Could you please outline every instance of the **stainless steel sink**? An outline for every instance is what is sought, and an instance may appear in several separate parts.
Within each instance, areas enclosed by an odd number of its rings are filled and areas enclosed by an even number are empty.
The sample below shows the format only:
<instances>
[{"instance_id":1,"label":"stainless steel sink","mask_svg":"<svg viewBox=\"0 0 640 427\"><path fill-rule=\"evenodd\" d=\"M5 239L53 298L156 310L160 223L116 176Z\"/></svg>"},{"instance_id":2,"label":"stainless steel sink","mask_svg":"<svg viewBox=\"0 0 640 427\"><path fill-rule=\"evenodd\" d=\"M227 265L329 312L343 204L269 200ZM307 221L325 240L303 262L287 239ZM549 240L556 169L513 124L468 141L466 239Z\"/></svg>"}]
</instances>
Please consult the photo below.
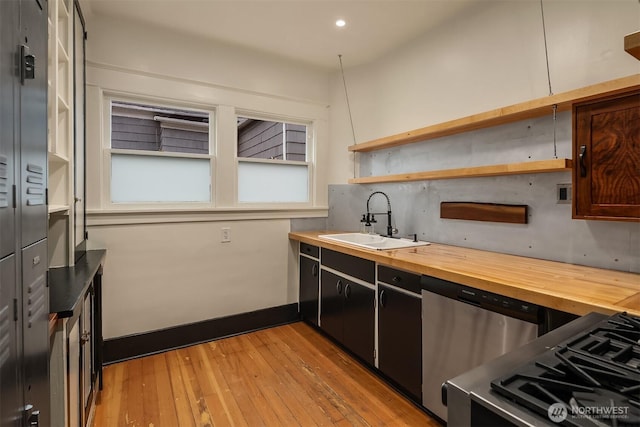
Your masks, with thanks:
<instances>
[{"instance_id":1,"label":"stainless steel sink","mask_svg":"<svg viewBox=\"0 0 640 427\"><path fill-rule=\"evenodd\" d=\"M339 234L332 234L320 235L317 237L324 239L374 250L387 250L407 248L421 246L429 245L429 242L419 241L415 242L411 239L399 238L390 238L374 234L356 233L343 233Z\"/></svg>"}]
</instances>

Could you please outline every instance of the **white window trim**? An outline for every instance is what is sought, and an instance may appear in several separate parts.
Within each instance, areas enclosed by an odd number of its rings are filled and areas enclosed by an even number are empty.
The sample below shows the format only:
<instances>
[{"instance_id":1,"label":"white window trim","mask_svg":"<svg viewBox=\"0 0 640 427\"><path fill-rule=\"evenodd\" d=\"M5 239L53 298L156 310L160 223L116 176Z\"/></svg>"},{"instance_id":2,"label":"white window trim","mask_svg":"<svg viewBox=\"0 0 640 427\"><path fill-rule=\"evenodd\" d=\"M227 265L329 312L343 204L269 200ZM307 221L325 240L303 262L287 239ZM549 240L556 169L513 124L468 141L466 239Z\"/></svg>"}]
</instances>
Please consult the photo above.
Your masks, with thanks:
<instances>
[{"instance_id":1,"label":"white window trim","mask_svg":"<svg viewBox=\"0 0 640 427\"><path fill-rule=\"evenodd\" d=\"M186 208L190 210L198 210L215 208L216 204L215 195L216 165L215 148L215 127L216 109L214 105L204 109L202 105L196 106L186 103L174 103L142 96L122 96L114 94L103 93L103 108L102 169L103 181L102 186L102 210L109 211L147 212L174 211ZM111 190L111 163L113 154L175 158L209 159L210 165L209 202L148 202L116 203L112 201ZM209 115L208 131L209 135L209 154L188 153L122 149L111 149L111 134L112 102L123 102L143 104L149 104L154 106L172 108L183 110L191 110Z\"/></svg>"},{"instance_id":2,"label":"white window trim","mask_svg":"<svg viewBox=\"0 0 640 427\"><path fill-rule=\"evenodd\" d=\"M295 117L286 113L265 113L223 104L207 104L177 99L170 99L137 93L107 90L101 90L99 94L101 110L100 131L101 135L99 177L99 206L89 207L87 211L88 216L95 225L110 223L130 223L126 218L131 217L131 223L145 223L162 222L165 217L177 222L182 218L185 222L218 220L223 217L229 219L256 219L324 217L328 214L326 203L318 203L316 189L318 182L315 162L319 127L325 132L325 116ZM209 157L211 164L211 201L207 203L198 202L184 203L111 203L111 154L126 154L196 158ZM209 114L209 154L156 152L137 150L111 149L111 101L155 105L186 110L192 110ZM250 161L301 164L306 164L308 169L308 201L296 203L238 203L237 178L239 161ZM263 159L237 158L237 118L239 116L297 124L307 126L306 162Z\"/></svg>"},{"instance_id":3,"label":"white window trim","mask_svg":"<svg viewBox=\"0 0 640 427\"><path fill-rule=\"evenodd\" d=\"M315 120L308 120L282 115L272 114L236 109L235 122L236 124L239 117L257 120L261 120L279 122L283 122L283 158L286 158L286 136L284 133L286 124L293 124L306 126L307 131L305 147L305 153L306 161L299 161L272 159L266 159L238 157L238 142L237 125L234 139L235 165L235 177L236 183L238 178L238 165L242 162L247 162L283 165L283 164L302 165L306 165L308 173L308 200L305 202L288 202L284 203L272 202L257 203L253 202L241 202L238 198L238 192L236 184L235 201L236 206L244 208L262 209L268 208L296 209L316 206L315 203L316 196L314 191L316 179L315 168L315 146L317 138L316 124Z\"/></svg>"}]
</instances>

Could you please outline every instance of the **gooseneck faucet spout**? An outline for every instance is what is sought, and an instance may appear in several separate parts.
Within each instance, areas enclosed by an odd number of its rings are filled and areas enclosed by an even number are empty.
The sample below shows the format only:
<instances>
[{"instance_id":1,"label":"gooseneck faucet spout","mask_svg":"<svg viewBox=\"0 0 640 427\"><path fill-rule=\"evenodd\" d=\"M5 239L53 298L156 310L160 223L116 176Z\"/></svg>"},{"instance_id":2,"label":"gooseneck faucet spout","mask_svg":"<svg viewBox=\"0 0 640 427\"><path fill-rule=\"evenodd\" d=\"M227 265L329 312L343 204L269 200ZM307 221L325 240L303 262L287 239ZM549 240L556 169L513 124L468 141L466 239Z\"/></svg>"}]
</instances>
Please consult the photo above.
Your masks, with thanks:
<instances>
[{"instance_id":1,"label":"gooseneck faucet spout","mask_svg":"<svg viewBox=\"0 0 640 427\"><path fill-rule=\"evenodd\" d=\"M387 236L392 238L394 230L392 226L392 216L390 200L387 194L383 192L379 191L375 191L368 197L366 206L367 210L366 219L367 225L370 225L374 213L370 213L369 203L371 199L374 195L379 194L385 197L387 202L387 206L388 208L386 213L387 215Z\"/></svg>"}]
</instances>

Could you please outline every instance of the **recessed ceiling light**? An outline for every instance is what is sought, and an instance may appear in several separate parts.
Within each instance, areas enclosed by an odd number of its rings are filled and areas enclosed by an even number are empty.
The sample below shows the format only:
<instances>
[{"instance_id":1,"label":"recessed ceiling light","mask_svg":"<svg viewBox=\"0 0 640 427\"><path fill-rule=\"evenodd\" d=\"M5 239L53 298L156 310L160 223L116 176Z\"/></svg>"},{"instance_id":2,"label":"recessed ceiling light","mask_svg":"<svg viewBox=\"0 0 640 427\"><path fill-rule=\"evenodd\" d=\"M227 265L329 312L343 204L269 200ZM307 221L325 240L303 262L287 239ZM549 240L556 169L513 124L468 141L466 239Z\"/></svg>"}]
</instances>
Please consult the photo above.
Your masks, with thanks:
<instances>
[{"instance_id":1,"label":"recessed ceiling light","mask_svg":"<svg viewBox=\"0 0 640 427\"><path fill-rule=\"evenodd\" d=\"M336 19L335 25L340 28L345 26L346 25L346 21L343 19L338 19L337 21Z\"/></svg>"}]
</instances>

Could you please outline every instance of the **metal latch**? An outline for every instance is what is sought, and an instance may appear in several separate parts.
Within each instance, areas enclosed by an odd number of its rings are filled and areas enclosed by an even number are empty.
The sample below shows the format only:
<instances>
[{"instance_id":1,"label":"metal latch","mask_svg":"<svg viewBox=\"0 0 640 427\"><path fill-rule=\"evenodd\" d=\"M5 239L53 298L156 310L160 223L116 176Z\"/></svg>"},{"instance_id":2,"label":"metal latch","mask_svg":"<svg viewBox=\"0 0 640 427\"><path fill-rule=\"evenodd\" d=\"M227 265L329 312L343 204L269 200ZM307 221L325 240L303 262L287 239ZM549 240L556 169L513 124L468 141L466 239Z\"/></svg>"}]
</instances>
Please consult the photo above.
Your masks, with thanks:
<instances>
[{"instance_id":1,"label":"metal latch","mask_svg":"<svg viewBox=\"0 0 640 427\"><path fill-rule=\"evenodd\" d=\"M35 79L35 56L29 53L29 47L25 45L20 45L21 53L21 83L24 84L25 80L30 79Z\"/></svg>"},{"instance_id":2,"label":"metal latch","mask_svg":"<svg viewBox=\"0 0 640 427\"><path fill-rule=\"evenodd\" d=\"M34 409L33 405L29 404L25 405L24 414L26 421L26 426L31 427L39 427L39 419L40 411L38 410L34 410Z\"/></svg>"}]
</instances>

